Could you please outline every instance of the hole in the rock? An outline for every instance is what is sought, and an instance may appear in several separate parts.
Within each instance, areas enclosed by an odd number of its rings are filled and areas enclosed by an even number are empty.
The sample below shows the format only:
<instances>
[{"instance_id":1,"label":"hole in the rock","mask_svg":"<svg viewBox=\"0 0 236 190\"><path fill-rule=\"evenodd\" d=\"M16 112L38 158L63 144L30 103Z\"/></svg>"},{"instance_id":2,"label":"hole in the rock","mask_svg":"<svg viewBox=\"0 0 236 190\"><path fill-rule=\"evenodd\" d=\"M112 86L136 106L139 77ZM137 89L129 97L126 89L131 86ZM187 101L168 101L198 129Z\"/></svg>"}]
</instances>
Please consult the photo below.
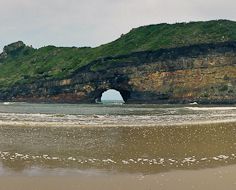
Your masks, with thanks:
<instances>
[{"instance_id":1,"label":"hole in the rock","mask_svg":"<svg viewBox=\"0 0 236 190\"><path fill-rule=\"evenodd\" d=\"M110 89L104 92L103 93L101 98L101 102L104 103L123 103L125 102L123 98L122 97L121 93L119 91L112 89Z\"/></svg>"}]
</instances>

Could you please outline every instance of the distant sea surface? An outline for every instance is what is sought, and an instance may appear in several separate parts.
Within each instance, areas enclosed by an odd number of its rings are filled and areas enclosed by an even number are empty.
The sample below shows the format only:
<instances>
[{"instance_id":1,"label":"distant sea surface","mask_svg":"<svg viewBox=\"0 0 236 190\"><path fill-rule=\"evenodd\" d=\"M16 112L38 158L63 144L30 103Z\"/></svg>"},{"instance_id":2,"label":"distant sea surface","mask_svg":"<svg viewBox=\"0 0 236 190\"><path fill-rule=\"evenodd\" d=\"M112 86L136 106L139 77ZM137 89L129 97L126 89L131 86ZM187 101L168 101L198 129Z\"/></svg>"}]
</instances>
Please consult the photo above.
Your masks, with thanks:
<instances>
[{"instance_id":1,"label":"distant sea surface","mask_svg":"<svg viewBox=\"0 0 236 190\"><path fill-rule=\"evenodd\" d=\"M172 114L170 115L177 114L185 114L196 113L209 111L223 111L228 110L230 113L230 109L234 114L234 110L236 110L236 105L227 106L221 105L196 105L176 104L178 105L170 104L125 104L121 101L105 101L100 104L48 104L44 103L40 104L35 104L20 102L6 102L0 103L0 113L18 113L39 114L37 113L46 114L58 114L81 115L139 115L157 115L155 114L161 115Z\"/></svg>"}]
</instances>

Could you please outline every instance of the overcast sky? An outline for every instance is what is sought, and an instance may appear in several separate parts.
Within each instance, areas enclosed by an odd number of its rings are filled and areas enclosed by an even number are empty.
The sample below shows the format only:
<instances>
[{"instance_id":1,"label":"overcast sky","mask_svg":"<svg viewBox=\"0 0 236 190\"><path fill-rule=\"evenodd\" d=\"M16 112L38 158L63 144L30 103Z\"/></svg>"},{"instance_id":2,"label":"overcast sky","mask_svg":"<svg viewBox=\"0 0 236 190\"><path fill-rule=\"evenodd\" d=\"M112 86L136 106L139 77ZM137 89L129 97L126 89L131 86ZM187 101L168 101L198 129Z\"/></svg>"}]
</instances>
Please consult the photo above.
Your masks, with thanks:
<instances>
[{"instance_id":1,"label":"overcast sky","mask_svg":"<svg viewBox=\"0 0 236 190\"><path fill-rule=\"evenodd\" d=\"M104 92L101 98L102 102L104 100L117 100L122 101L123 99L120 93L121 92L119 92L115 90L111 89L109 90Z\"/></svg>"},{"instance_id":2,"label":"overcast sky","mask_svg":"<svg viewBox=\"0 0 236 190\"><path fill-rule=\"evenodd\" d=\"M22 39L27 44L36 47L41 47L46 45L67 46L95 46L112 41L119 37L122 33L126 33L133 28L138 26L165 22L172 23L186 21L208 20L215 19L225 19L236 20L236 0L0 0L0 34L1 38L0 43L0 50L5 45Z\"/></svg>"}]
</instances>

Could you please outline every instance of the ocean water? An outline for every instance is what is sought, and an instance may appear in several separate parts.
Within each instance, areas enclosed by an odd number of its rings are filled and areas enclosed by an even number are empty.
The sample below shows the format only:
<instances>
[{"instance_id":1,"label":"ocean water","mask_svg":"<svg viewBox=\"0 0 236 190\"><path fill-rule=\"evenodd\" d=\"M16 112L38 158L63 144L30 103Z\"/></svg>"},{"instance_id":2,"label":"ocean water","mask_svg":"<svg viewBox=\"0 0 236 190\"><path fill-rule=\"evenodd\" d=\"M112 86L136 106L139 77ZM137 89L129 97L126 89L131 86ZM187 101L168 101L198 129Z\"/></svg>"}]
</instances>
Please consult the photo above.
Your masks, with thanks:
<instances>
[{"instance_id":1,"label":"ocean water","mask_svg":"<svg viewBox=\"0 0 236 190\"><path fill-rule=\"evenodd\" d=\"M100 104L88 105L54 104L3 103L0 103L0 120L17 122L19 120L44 122L44 120L51 122L50 118L57 121L59 126L49 127L26 126L0 125L0 176L16 175L37 176L48 174L53 175L66 175L71 174L75 175L107 173L131 173L154 174L176 170L196 170L210 168L214 168L236 164L236 122L233 122L236 117L236 106L230 106L168 105L144 105ZM66 127L66 122L72 118L88 124L94 120L95 126L85 127ZM103 122L110 123L112 127L103 127ZM123 127L124 124L128 125L130 122L133 127ZM200 121L208 121L207 124L197 123ZM218 119L219 123L210 123ZM60 122L65 123L62 128ZM195 121L195 125L188 124ZM116 124L114 128L111 124ZM56 119L52 116L57 115ZM173 125L179 122L179 125ZM219 122L223 120L227 122ZM155 126L149 124L156 124Z\"/></svg>"},{"instance_id":2,"label":"ocean water","mask_svg":"<svg viewBox=\"0 0 236 190\"><path fill-rule=\"evenodd\" d=\"M33 104L21 102L6 102L0 103L0 113L18 113L25 114L23 113L32 114L55 114L78 115L164 115L169 114L173 115L174 114L178 115L205 113L208 111L207 113L220 112L220 111L230 113L235 113L236 105L227 106L221 105L202 105L180 104L176 105L170 104L125 104L121 101L105 101L100 104L48 104L44 103L38 104Z\"/></svg>"},{"instance_id":3,"label":"ocean water","mask_svg":"<svg viewBox=\"0 0 236 190\"><path fill-rule=\"evenodd\" d=\"M158 113L165 113L169 108L173 108L184 107L180 105L158 105L136 104L123 104L122 101L104 101L104 103L98 104L41 104L33 104L21 102L12 103L8 102L0 103L0 112L6 113L22 113L39 114L37 113L46 114L62 114L83 115L139 115L152 115Z\"/></svg>"}]
</instances>

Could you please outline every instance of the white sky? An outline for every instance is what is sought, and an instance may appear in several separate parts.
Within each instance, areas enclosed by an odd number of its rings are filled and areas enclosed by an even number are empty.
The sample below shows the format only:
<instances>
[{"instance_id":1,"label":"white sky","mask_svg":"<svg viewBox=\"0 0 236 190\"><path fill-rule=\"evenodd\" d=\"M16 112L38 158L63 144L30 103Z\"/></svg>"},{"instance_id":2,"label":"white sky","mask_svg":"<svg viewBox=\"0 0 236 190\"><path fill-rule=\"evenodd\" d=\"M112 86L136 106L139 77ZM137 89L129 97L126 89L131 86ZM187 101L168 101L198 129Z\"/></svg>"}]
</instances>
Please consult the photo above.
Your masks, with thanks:
<instances>
[{"instance_id":1,"label":"white sky","mask_svg":"<svg viewBox=\"0 0 236 190\"><path fill-rule=\"evenodd\" d=\"M102 95L101 101L102 100L117 100L122 101L123 99L120 93L120 92L117 91L113 89L112 89L105 91Z\"/></svg>"},{"instance_id":2,"label":"white sky","mask_svg":"<svg viewBox=\"0 0 236 190\"><path fill-rule=\"evenodd\" d=\"M112 41L119 37L122 33L126 33L133 28L144 25L166 22L171 23L186 21L208 20L217 19L225 19L236 20L236 0L144 0L0 0L0 21L1 25L0 30L0 50L5 45L20 40L24 41L27 44L36 47L41 47L46 45L67 46L95 46Z\"/></svg>"}]
</instances>

